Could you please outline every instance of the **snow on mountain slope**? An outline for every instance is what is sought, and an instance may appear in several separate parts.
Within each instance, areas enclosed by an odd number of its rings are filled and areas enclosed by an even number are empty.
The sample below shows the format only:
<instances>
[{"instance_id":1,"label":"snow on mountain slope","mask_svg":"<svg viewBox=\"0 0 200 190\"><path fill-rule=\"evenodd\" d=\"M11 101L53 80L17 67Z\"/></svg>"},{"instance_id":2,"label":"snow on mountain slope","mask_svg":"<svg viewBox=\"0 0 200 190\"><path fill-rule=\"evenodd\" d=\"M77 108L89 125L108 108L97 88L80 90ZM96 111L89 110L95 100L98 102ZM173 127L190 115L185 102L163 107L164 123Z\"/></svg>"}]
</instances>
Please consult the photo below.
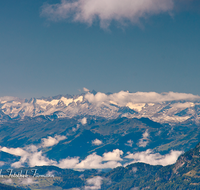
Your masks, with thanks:
<instances>
[{"instance_id":1,"label":"snow on mountain slope","mask_svg":"<svg viewBox=\"0 0 200 190\"><path fill-rule=\"evenodd\" d=\"M22 119L26 116L33 117L41 115L50 115L55 114L59 117L73 117L79 115L92 115L109 118L115 118L120 116L127 117L147 117L157 122L164 123L175 123L184 122L189 119L198 123L200 122L200 96L190 94L169 92L160 94L155 92L141 92L131 93L127 91L119 91L121 92L110 94L109 95L99 92L94 94L90 92L77 96L61 96L46 98L37 98L39 99L32 98L29 100L25 99L21 99L14 97L0 97L0 116L2 112L3 113L11 118L20 118ZM128 109L121 109L126 108ZM0 119L1 122L1 116Z\"/></svg>"}]
</instances>

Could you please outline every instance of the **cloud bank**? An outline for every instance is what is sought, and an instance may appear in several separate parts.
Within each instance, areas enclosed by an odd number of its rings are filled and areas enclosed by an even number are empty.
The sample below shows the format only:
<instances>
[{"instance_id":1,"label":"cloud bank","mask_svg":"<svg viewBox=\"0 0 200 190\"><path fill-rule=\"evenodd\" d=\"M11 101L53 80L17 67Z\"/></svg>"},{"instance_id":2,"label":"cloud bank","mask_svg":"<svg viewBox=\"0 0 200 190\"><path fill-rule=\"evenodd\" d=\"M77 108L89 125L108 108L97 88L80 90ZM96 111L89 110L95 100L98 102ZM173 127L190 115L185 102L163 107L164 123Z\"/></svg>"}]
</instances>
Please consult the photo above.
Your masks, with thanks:
<instances>
[{"instance_id":1,"label":"cloud bank","mask_svg":"<svg viewBox=\"0 0 200 190\"><path fill-rule=\"evenodd\" d=\"M111 152L104 153L103 156L100 156L95 153L88 155L84 160L80 161L79 157L69 158L62 159L58 162L54 160L47 158L44 154L42 148L45 148L46 146L37 145L39 146L31 145L30 145L23 148L14 148L0 147L0 151L2 151L16 156L20 156L20 160L11 164L12 167L16 168L28 166L31 167L38 166L53 165L63 169L68 168L75 169L97 169L110 168L114 168L120 166L122 166L120 162L118 161L122 161L121 155L123 155L123 151L116 149ZM47 145L50 146L50 144Z\"/></svg>"},{"instance_id":2,"label":"cloud bank","mask_svg":"<svg viewBox=\"0 0 200 190\"><path fill-rule=\"evenodd\" d=\"M61 2L56 4L47 4L47 3L42 6L41 16L47 17L50 20L56 21L61 20L69 19L70 21L84 23L91 25L98 20L102 28L107 28L113 20L124 25L127 21L133 23L138 23L141 18L146 18L149 16L155 15L172 11L174 7L174 0L70 0L72 1L66 0L61 0Z\"/></svg>"},{"instance_id":3,"label":"cloud bank","mask_svg":"<svg viewBox=\"0 0 200 190\"><path fill-rule=\"evenodd\" d=\"M27 146L23 148L14 148L0 147L0 151L2 151L16 156L20 156L20 160L11 164L11 168L12 167L16 168L29 166L30 167L50 165L56 166L64 169L68 168L75 169L103 169L110 168L112 169L117 167L122 166L122 162L126 163L124 166L128 165L133 163L140 162L146 163L152 165L161 165L165 166L167 165L174 164L179 156L184 152L180 151L172 151L168 154L164 155L160 155L159 153L154 153L149 149L145 151L141 152L133 153L128 152L127 156L123 157L123 151L118 149L113 149L115 150L109 152L105 152L102 156L93 153L87 156L84 160L80 160L79 157L67 158L59 160L58 162L54 160L47 158L43 151L47 147L40 144L38 146L32 145ZM146 130L142 138L148 138L148 133ZM50 146L49 142L47 146ZM53 142L51 145L54 146ZM51 138L47 138L47 140L49 139Z\"/></svg>"},{"instance_id":4,"label":"cloud bank","mask_svg":"<svg viewBox=\"0 0 200 190\"><path fill-rule=\"evenodd\" d=\"M179 93L174 92L162 93L161 94L154 92L141 92L131 93L127 91L120 91L120 92L107 95L103 93L99 92L95 95L90 93L88 93L85 95L85 99L86 99L91 103L98 104L96 105L103 103L103 102L110 103L110 101L111 101L120 106L126 106L129 102L134 103L154 103L170 101L179 100L191 100L200 99L200 96L194 95L193 94Z\"/></svg>"},{"instance_id":5,"label":"cloud bank","mask_svg":"<svg viewBox=\"0 0 200 190\"><path fill-rule=\"evenodd\" d=\"M148 149L148 150L141 152L136 153L134 154L130 154L124 158L133 159L133 161L127 164L125 164L125 166L133 163L139 162L146 163L152 165L160 165L164 166L174 164L179 156L184 152L180 151L174 151L172 150L169 154L163 155L162 155L158 153L152 153L152 150Z\"/></svg>"}]
</instances>

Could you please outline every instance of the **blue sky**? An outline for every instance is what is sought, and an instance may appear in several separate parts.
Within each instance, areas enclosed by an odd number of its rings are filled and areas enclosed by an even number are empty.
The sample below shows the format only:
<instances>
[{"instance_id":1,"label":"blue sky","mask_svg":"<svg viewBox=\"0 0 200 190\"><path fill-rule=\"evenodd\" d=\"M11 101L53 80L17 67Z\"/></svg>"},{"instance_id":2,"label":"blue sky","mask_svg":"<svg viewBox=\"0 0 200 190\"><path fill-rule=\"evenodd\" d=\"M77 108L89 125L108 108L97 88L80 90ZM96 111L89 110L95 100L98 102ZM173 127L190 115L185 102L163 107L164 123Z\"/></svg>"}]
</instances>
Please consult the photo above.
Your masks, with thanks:
<instances>
[{"instance_id":1,"label":"blue sky","mask_svg":"<svg viewBox=\"0 0 200 190\"><path fill-rule=\"evenodd\" d=\"M74 9L73 1L62 1L66 4L71 7L70 11L62 8L65 5L58 0L8 0L0 2L0 96L16 96L24 98L47 96L51 96L61 94L79 94L83 87L103 92L117 92L121 90L127 90L131 92L144 91L167 92L169 91L191 93L200 95L200 90L199 86L200 78L200 4L198 1L180 0L156 0L146 0L150 4L145 7L141 4L137 6L133 3L133 9L129 3L136 2L140 0L126 0L122 7L122 11L114 4L114 0L107 0L110 4L108 9L104 9L104 1L96 0L96 2L101 2L93 12L87 12L91 4L92 8L92 0L77 0L78 4ZM119 0L115 0L119 3L125 1ZM62 9L62 14L58 11Z\"/></svg>"}]
</instances>

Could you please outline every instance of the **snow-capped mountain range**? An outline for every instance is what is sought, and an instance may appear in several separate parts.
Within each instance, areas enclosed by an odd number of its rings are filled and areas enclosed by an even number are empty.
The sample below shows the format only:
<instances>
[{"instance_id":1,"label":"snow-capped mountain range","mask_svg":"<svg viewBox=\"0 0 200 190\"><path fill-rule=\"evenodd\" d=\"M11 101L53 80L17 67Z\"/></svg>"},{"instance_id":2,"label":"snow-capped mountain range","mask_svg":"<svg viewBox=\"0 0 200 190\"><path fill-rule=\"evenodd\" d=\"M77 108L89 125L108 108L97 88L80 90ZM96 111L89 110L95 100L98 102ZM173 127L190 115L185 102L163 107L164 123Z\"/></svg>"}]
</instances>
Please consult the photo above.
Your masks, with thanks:
<instances>
[{"instance_id":1,"label":"snow-capped mountain range","mask_svg":"<svg viewBox=\"0 0 200 190\"><path fill-rule=\"evenodd\" d=\"M125 117L136 118L146 117L154 121L161 123L166 123L175 124L185 122L190 120L200 124L200 96L190 94L170 92L166 93L146 92L141 92L131 93L127 91L121 91L117 93L107 94L91 91L93 92L88 92L78 95L70 96L72 95L62 95L46 98L40 98L22 99L14 97L0 97L0 122L3 122L9 119L22 119L26 116L30 117L34 117L42 115L55 115L59 118L64 117L72 117L80 115L91 115L109 118Z\"/></svg>"}]
</instances>

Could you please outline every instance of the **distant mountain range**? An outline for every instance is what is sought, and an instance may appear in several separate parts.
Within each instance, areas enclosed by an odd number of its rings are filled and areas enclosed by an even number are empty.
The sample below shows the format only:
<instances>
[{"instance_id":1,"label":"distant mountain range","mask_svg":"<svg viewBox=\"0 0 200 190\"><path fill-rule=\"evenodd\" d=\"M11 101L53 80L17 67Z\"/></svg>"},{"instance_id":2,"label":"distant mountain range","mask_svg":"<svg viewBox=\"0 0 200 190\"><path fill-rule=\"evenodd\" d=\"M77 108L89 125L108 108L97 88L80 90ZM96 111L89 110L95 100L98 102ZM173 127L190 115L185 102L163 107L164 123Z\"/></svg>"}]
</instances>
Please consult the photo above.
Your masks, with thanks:
<instances>
[{"instance_id":1,"label":"distant mountain range","mask_svg":"<svg viewBox=\"0 0 200 190\"><path fill-rule=\"evenodd\" d=\"M198 152L186 157L184 153L194 147L200 140L200 97L195 95L190 94L169 92L160 94L153 92L143 92L131 93L126 91L122 91L118 93L102 93L93 91L89 91L82 94L73 96L69 95L44 98L21 99L13 97L4 97L0 98L0 168L6 171L9 168L17 169L27 167L39 167L43 173L52 168L56 172L57 178L43 181L32 179L27 179L17 182L17 180L0 178L0 183L8 184L17 186L21 183L25 189L40 189L38 185L44 185L46 189L74 189L78 190L87 189L121 189L134 190L157 187L157 189L171 189L184 189L183 184L190 189L198 189L198 183L199 169L195 166L194 172L192 167L199 162L194 159L199 158ZM194 149L199 151L199 145ZM186 162L188 167L182 167ZM184 181L184 183L178 181L179 179Z\"/></svg>"},{"instance_id":2,"label":"distant mountain range","mask_svg":"<svg viewBox=\"0 0 200 190\"><path fill-rule=\"evenodd\" d=\"M200 96L190 94L169 92L160 94L153 92L143 92L131 93L126 91L122 91L118 93L109 93L105 94L100 92L91 91L93 92L87 92L80 95L60 95L52 97L44 98L21 99L14 97L0 97L0 122L6 122L10 120L22 120L26 117L34 117L42 115L53 115L59 118L82 116L91 115L93 116L104 117L108 119L113 119L119 117L137 118L146 117L156 122L163 123L175 124L187 122L191 122L200 123Z\"/></svg>"}]
</instances>

